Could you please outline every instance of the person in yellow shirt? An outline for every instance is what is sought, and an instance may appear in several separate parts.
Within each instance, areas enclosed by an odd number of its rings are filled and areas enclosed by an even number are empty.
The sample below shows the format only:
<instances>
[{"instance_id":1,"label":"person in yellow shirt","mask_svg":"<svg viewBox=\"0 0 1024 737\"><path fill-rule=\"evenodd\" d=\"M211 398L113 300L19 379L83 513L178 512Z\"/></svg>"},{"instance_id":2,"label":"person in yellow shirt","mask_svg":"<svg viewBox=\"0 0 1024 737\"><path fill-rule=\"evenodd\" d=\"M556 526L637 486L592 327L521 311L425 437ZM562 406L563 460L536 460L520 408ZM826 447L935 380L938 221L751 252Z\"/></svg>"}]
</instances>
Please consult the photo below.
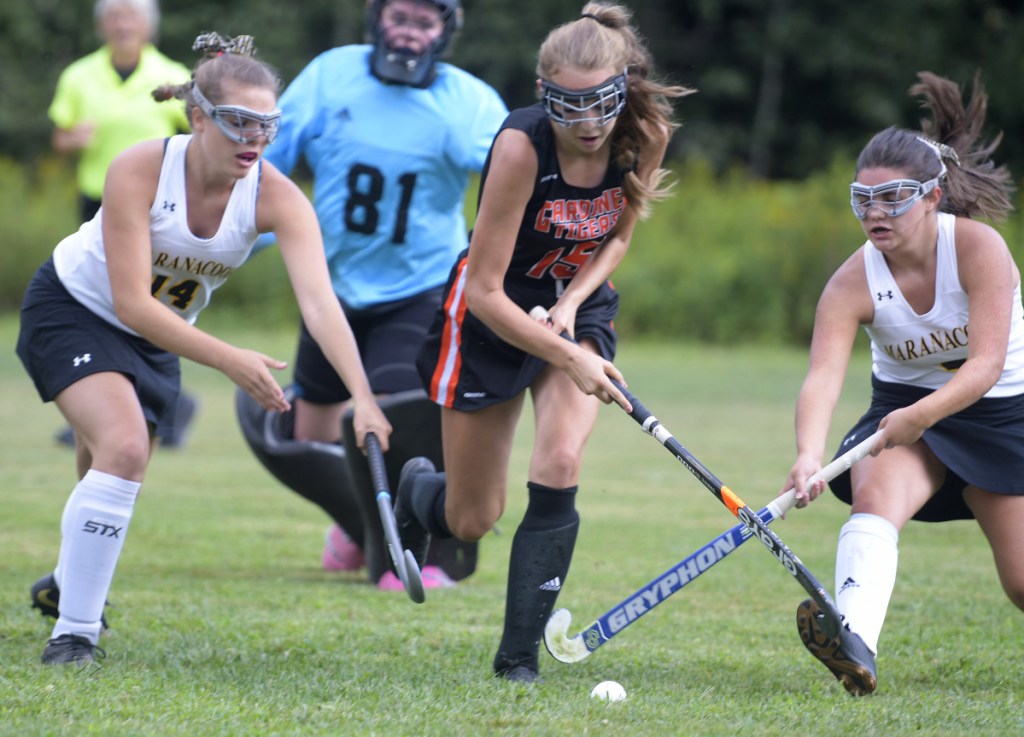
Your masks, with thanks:
<instances>
[{"instance_id":1,"label":"person in yellow shirt","mask_svg":"<svg viewBox=\"0 0 1024 737\"><path fill-rule=\"evenodd\" d=\"M96 0L94 15L97 31L103 43L99 49L71 63L60 75L48 114L55 127L51 143L57 152L76 155L80 216L82 223L92 220L99 210L106 171L113 159L126 148L148 139L161 138L191 131L183 104L159 104L149 93L160 85L184 83L192 74L187 67L162 54L153 44L159 26L160 14L157 0ZM175 435L163 440L164 447L181 446L197 405L196 399L183 392L178 399ZM69 427L57 434L58 442L73 446L76 441Z\"/></svg>"}]
</instances>

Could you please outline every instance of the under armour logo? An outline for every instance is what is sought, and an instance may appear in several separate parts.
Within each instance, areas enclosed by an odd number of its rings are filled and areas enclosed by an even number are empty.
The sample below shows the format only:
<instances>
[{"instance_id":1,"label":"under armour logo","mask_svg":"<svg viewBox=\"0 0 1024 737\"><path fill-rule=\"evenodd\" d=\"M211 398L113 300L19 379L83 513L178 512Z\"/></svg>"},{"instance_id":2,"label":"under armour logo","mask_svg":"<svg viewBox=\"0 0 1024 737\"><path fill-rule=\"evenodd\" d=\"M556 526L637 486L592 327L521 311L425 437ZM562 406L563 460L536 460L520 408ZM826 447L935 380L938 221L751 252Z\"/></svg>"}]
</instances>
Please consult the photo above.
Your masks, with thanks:
<instances>
[{"instance_id":1,"label":"under armour logo","mask_svg":"<svg viewBox=\"0 0 1024 737\"><path fill-rule=\"evenodd\" d=\"M80 356L74 357L73 362L74 367L78 367L91 361L91 354L87 353Z\"/></svg>"},{"instance_id":2,"label":"under armour logo","mask_svg":"<svg viewBox=\"0 0 1024 737\"><path fill-rule=\"evenodd\" d=\"M887 292L877 292L877 297L878 301L882 301L883 299L887 299L892 300L894 297L892 290L888 290Z\"/></svg>"},{"instance_id":3,"label":"under armour logo","mask_svg":"<svg viewBox=\"0 0 1024 737\"><path fill-rule=\"evenodd\" d=\"M162 209L172 212L176 209L176 203L172 202L164 201L162 207Z\"/></svg>"}]
</instances>

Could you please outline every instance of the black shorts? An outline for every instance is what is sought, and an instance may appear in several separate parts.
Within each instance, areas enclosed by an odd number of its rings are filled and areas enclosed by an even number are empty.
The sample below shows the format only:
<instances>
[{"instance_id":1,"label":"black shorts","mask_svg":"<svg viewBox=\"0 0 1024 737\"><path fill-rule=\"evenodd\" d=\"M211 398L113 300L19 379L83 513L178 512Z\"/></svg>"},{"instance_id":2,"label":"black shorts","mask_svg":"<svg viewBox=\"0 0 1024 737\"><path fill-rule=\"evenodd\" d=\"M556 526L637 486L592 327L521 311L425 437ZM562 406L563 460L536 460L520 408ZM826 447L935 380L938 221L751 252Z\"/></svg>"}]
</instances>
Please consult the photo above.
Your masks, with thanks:
<instances>
[{"instance_id":1,"label":"black shorts","mask_svg":"<svg viewBox=\"0 0 1024 737\"><path fill-rule=\"evenodd\" d=\"M155 426L157 436L170 437L173 433L174 409L180 390L180 361L178 356L157 347L148 341L111 325L74 299L61 283L50 259L39 268L27 288L20 313L21 319L17 353L43 401L48 402L73 383L89 375L104 372L120 372L132 381L146 420Z\"/></svg>"},{"instance_id":2,"label":"black shorts","mask_svg":"<svg viewBox=\"0 0 1024 737\"><path fill-rule=\"evenodd\" d=\"M459 309L461 289L466 262L465 253L457 263L446 287L444 304L438 310L417 362L423 385L432 400L443 406L465 411L477 410L512 399L529 387L547 364L542 360L507 343L466 309ZM596 343L599 354L609 361L614 360L618 343L613 323L618 310L619 296L608 281L586 299L577 311L574 335L577 340L591 339ZM550 309L557 300L553 283L540 285L522 284L507 278L505 285L506 294L526 312L538 305Z\"/></svg>"},{"instance_id":3,"label":"black shorts","mask_svg":"<svg viewBox=\"0 0 1024 737\"><path fill-rule=\"evenodd\" d=\"M1024 395L1002 398L983 398L971 406L940 421L926 431L921 439L947 469L946 478L934 496L913 516L914 520L932 522L975 518L963 498L964 487L971 485L988 492L1012 495L1024 495ZM897 408L907 407L933 391L913 386L880 381L872 375L872 400L869 409L846 435L836 456L875 432L881 419ZM830 482L831 491L841 500L850 505L852 498L849 471Z\"/></svg>"},{"instance_id":4,"label":"black shorts","mask_svg":"<svg viewBox=\"0 0 1024 737\"><path fill-rule=\"evenodd\" d=\"M422 388L415 366L415 359L426 336L428 327L441 300L443 288L437 287L412 297L357 310L340 302L353 332L373 392L380 394L390 394ZM294 379L297 396L316 404L333 404L351 399L351 394L303 323L295 362Z\"/></svg>"}]
</instances>

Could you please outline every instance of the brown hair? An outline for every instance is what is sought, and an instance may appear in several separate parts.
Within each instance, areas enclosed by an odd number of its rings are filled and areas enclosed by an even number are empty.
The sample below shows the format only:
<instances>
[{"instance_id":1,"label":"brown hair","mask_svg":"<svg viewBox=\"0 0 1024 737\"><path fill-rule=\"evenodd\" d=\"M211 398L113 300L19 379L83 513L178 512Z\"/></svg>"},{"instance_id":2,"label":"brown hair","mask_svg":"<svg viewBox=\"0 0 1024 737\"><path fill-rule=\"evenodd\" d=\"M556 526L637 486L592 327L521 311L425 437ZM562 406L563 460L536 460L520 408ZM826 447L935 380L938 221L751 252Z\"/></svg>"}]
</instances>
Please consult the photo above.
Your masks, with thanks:
<instances>
[{"instance_id":1,"label":"brown hair","mask_svg":"<svg viewBox=\"0 0 1024 737\"><path fill-rule=\"evenodd\" d=\"M226 39L215 33L204 33L197 37L193 45L193 51L201 51L202 57L195 66L191 81L176 85L164 85L153 90L151 94L158 101L178 99L186 101L186 112L190 118L196 104L192 94L193 86L198 86L204 96L215 106L223 99L223 83L227 78L242 85L271 89L276 96L281 90L281 81L275 70L263 61L255 59L256 50L251 36L242 36Z\"/></svg>"},{"instance_id":2,"label":"brown hair","mask_svg":"<svg viewBox=\"0 0 1024 737\"><path fill-rule=\"evenodd\" d=\"M580 18L561 25L552 30L540 47L536 72L543 79L549 79L563 69L588 70L607 68L627 71L627 102L612 135L612 156L615 163L627 171L624 187L628 205L644 217L649 213L650 202L664 199L672 188L664 182L669 171L660 168L653 172L650 181L643 181L636 174L637 156L659 129L679 127L671 119L672 110L670 99L682 97L697 91L691 88L666 84L652 77L653 60L643 40L631 23L631 12L623 6L600 2L588 2L582 9Z\"/></svg>"},{"instance_id":3,"label":"brown hair","mask_svg":"<svg viewBox=\"0 0 1024 737\"><path fill-rule=\"evenodd\" d=\"M911 178L924 182L939 176L944 165L946 171L940 183L944 192L939 210L965 217L980 216L996 220L1004 220L1013 208L1010 196L1014 188L1010 173L1005 166L996 166L990 157L1002 139L1002 132L988 142L979 141L987 109L987 97L979 76L975 76L972 93L966 106L960 88L956 83L926 71L918 72L919 82L910 87L909 94L922 97L921 106L932 112L932 120L922 119L920 132L891 127L875 135L860 153L856 166L857 173L866 168L883 167L904 170Z\"/></svg>"}]
</instances>

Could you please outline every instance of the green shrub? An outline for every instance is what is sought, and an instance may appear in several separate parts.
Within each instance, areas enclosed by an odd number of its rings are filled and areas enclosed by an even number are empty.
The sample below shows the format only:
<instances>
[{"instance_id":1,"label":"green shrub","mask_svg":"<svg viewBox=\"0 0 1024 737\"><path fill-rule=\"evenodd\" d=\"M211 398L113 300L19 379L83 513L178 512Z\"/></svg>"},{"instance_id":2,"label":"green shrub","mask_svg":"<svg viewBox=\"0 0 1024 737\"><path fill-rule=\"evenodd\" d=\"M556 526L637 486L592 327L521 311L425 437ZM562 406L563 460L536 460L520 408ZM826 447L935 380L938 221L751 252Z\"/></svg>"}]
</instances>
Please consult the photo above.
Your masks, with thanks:
<instances>
[{"instance_id":1,"label":"green shrub","mask_svg":"<svg viewBox=\"0 0 1024 737\"><path fill-rule=\"evenodd\" d=\"M39 160L33 168L0 158L0 223L3 223L4 237L2 261L3 267L0 271L0 311L8 311L19 307L26 286L33 273L49 256L56 244L78 227L78 208L74 173L68 161L48 156Z\"/></svg>"},{"instance_id":2,"label":"green shrub","mask_svg":"<svg viewBox=\"0 0 1024 737\"><path fill-rule=\"evenodd\" d=\"M717 343L805 344L811 335L815 304L830 274L866 239L848 207L847 189L853 170L853 161L836 160L813 176L801 182L755 180L738 170L720 178L701 161L689 161L675 168L676 194L655 207L652 217L638 226L631 250L613 277L623 301L617 325L622 334ZM8 237L0 279L0 310L16 309L29 278L59 240L78 226L74 181L67 160L45 157L32 171L0 159L0 215ZM281 325L297 320L297 307L277 248L257 254L216 294L217 314L236 313L241 320ZM1019 264L1024 263L1024 224L1019 213L999 227ZM477 182L473 180L465 205L470 224L476 209Z\"/></svg>"}]
</instances>

